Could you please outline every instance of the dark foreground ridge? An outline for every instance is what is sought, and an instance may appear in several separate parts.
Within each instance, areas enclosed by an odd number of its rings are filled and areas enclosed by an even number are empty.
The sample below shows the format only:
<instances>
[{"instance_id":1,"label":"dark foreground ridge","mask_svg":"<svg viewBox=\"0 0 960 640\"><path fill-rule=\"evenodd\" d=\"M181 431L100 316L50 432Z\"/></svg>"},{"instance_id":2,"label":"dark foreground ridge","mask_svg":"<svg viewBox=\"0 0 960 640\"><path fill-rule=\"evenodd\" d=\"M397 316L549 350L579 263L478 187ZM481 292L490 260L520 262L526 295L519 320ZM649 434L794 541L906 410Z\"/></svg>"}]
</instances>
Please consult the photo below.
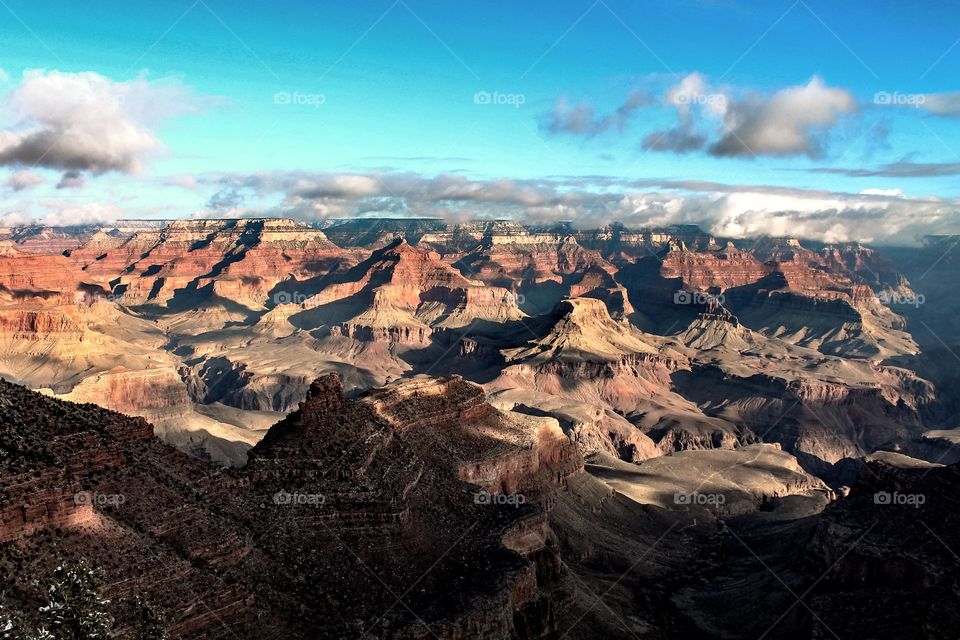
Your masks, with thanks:
<instances>
[{"instance_id":1,"label":"dark foreground ridge","mask_svg":"<svg viewBox=\"0 0 960 640\"><path fill-rule=\"evenodd\" d=\"M128 625L121 603L141 594L163 610L176 638L357 638L364 637L523 638L546 637L554 630L554 607L562 601L559 561L551 547L543 506L565 477L583 468L573 446L547 437L489 407L480 388L457 378L412 381L347 401L334 374L315 381L300 408L271 429L242 470L218 471L159 442L146 422L92 406L61 402L0 381L0 571L9 578L4 605L35 612L41 595L31 580L50 574L57 561L84 557L107 570L106 595L114 601L121 626Z\"/></svg>"},{"instance_id":2,"label":"dark foreground ridge","mask_svg":"<svg viewBox=\"0 0 960 640\"><path fill-rule=\"evenodd\" d=\"M6 578L2 604L11 610L36 611L43 597L34 580L51 574L57 563L84 558L106 570L105 596L110 599L120 638L133 634L130 601L142 596L164 612L172 637L197 638L599 638L629 630L651 638L754 637L766 631L784 638L858 637L948 638L956 628L959 469L955 466L896 466L889 461L849 462L850 491L821 510L804 510L812 498L763 499L748 511L664 510L636 504L586 474L578 451L550 419L509 417L489 406L480 388L459 378L417 378L346 400L336 375L316 379L300 408L271 429L241 470L217 470L158 441L145 421L95 407L62 402L0 380L0 570ZM595 606L606 589L606 605Z\"/></svg>"}]
</instances>

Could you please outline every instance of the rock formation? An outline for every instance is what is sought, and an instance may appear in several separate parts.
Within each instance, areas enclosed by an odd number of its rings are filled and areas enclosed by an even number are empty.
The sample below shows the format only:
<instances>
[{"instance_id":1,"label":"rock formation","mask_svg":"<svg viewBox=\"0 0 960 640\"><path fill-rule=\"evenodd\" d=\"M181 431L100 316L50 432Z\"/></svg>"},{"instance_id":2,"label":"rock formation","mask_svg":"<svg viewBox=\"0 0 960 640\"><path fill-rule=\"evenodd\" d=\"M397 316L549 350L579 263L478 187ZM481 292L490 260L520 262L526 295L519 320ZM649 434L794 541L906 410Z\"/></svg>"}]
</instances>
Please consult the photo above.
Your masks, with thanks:
<instances>
[{"instance_id":1,"label":"rock formation","mask_svg":"<svg viewBox=\"0 0 960 640\"><path fill-rule=\"evenodd\" d=\"M529 228L506 220L447 225L433 219L340 221L321 230L288 220L244 220L122 221L99 228L18 230L0 249L0 339L6 347L0 370L13 379L67 398L90 401L151 419L161 437L193 454L238 466L272 421L293 410L316 376L337 371L350 394L421 373L460 374L482 383L506 405L533 416L554 416L585 454L602 453L636 461L677 450L738 446L762 438L775 440L812 469L889 444L919 451L937 447L923 432L952 427L937 406L938 391L909 369L916 345L896 307L878 296L913 293L908 282L877 251L857 246L810 248L791 238L727 243L691 227L631 230L617 225L598 230L573 230L568 224ZM65 255L23 251L28 238L73 237ZM701 390L703 384L718 384L723 397ZM827 428L820 423L838 407L843 409Z\"/></svg>"},{"instance_id":2,"label":"rock formation","mask_svg":"<svg viewBox=\"0 0 960 640\"><path fill-rule=\"evenodd\" d=\"M46 398L6 383L0 383L2 485L0 491L0 556L4 562L39 543L62 557L85 556L106 568L121 599L136 589L163 607L178 637L261 637L265 630L282 631L289 637L362 637L373 630L389 637L411 637L428 625L440 638L540 638L556 632L553 609L562 601L563 581L545 516L552 495L583 470L582 459L553 421L506 415L486 404L481 388L458 379L412 381L377 391L357 400L346 400L336 375L316 380L298 410L276 425L250 453L250 464L237 472L217 472L155 441L148 423L85 405L74 405ZM29 555L9 576L12 589L5 597L30 601L30 577L57 560L53 553Z\"/></svg>"},{"instance_id":3,"label":"rock formation","mask_svg":"<svg viewBox=\"0 0 960 640\"><path fill-rule=\"evenodd\" d=\"M300 326L316 326L325 320L332 335L341 335L362 341L408 344L427 344L435 328L462 327L476 321L500 323L517 319L525 315L516 307L515 296L507 289L487 286L463 276L441 260L438 254L413 247L403 240L397 240L376 252L367 260L332 280L305 304L309 310L296 318Z\"/></svg>"}]
</instances>

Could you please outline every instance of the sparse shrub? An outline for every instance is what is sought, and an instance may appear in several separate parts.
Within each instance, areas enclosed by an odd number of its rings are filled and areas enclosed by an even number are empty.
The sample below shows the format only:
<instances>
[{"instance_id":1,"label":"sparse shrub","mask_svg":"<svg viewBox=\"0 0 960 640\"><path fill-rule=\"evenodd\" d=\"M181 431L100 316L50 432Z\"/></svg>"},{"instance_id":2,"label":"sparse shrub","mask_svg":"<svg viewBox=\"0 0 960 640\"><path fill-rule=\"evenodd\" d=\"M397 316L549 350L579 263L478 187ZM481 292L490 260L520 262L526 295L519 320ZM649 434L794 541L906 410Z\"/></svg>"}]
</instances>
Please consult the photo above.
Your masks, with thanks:
<instances>
[{"instance_id":1,"label":"sparse shrub","mask_svg":"<svg viewBox=\"0 0 960 640\"><path fill-rule=\"evenodd\" d=\"M47 589L47 604L40 608L41 629L47 629L58 640L109 640L113 624L113 618L107 610L109 600L102 598L99 591L105 577L101 569L92 567L83 559L71 567L62 563L55 569L53 582Z\"/></svg>"},{"instance_id":2,"label":"sparse shrub","mask_svg":"<svg viewBox=\"0 0 960 640\"><path fill-rule=\"evenodd\" d=\"M169 640L169 636L166 630L166 622L163 614L141 598L137 598L137 604L139 611L139 623L136 640Z\"/></svg>"}]
</instances>

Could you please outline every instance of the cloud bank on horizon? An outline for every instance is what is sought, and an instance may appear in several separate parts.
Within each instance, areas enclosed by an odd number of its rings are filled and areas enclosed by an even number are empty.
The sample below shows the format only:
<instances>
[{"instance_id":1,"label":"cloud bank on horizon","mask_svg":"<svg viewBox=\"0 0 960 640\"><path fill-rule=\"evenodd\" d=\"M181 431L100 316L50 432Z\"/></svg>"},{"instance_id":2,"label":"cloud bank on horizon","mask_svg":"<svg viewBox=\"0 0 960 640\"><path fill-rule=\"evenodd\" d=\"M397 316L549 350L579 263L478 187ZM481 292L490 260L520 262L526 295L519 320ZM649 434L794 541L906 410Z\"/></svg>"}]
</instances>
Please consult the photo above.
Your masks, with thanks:
<instances>
[{"instance_id":1,"label":"cloud bank on horizon","mask_svg":"<svg viewBox=\"0 0 960 640\"><path fill-rule=\"evenodd\" d=\"M287 173L215 174L200 176L200 184L218 188L205 207L194 213L199 217L247 217L267 214L310 221L367 216L441 217L452 222L505 217L536 225L570 220L579 228L601 227L617 221L631 227L698 224L716 235L727 237L748 237L760 235L791 236L841 243L854 242L914 244L927 234L951 233L959 200L909 197L896 190L865 190L859 194L794 189L767 185L732 185L695 181L641 180L631 181L599 176L519 180L476 180L453 174L426 177L414 173L350 174L291 172ZM250 202L274 201L270 206L246 206Z\"/></svg>"},{"instance_id":2,"label":"cloud bank on horizon","mask_svg":"<svg viewBox=\"0 0 960 640\"><path fill-rule=\"evenodd\" d=\"M917 62L916 92L890 90L904 80L885 82L866 61L888 56L883 44L861 39L844 17L818 2L758 10L747 19L732 0L728 7L684 7L691 22L613 2L564 22L566 3L542 27L567 25L552 35L525 30L526 40L511 40L505 49L534 61L518 65L517 79L485 83L483 77L505 77L512 68L507 59L489 62L475 46L473 26L431 4L387 6L375 16L357 8L336 10L335 18L377 21L359 39L303 44L287 41L294 22L280 22L262 13L211 1L206 18L189 10L159 39L132 15L119 17L146 42L107 42L133 58L132 66L112 64L89 52L92 37L79 29L50 40L68 48L72 68L44 40L43 9L15 2L12 9L34 28L14 40L12 59L33 63L0 71L0 224L98 222L123 217L152 217L285 215L305 219L381 215L438 216L450 219L509 217L528 222L572 220L582 228L618 221L635 227L695 222L723 236L792 235L831 242L911 242L930 233L958 233L960 154L960 94L943 83L960 60L947 46L941 58ZM711 25L711 34L727 22L740 49L712 34L678 49L668 37L689 26ZM792 24L792 38L807 38L807 61L774 34ZM509 8L500 28L511 34L531 18ZM650 59L626 62L621 54L643 44ZM873 17L880 32L899 33L897 21ZM939 19L931 13L924 26L931 38L939 35ZM287 60L293 54L325 59L320 66ZM641 17L665 32L631 28ZM401 35L411 42L402 52L389 45ZM232 47L237 56L219 56L210 46ZM696 58L698 70L673 70ZM581 60L579 47L589 47L593 57ZM714 61L725 51L734 63Z\"/></svg>"}]
</instances>

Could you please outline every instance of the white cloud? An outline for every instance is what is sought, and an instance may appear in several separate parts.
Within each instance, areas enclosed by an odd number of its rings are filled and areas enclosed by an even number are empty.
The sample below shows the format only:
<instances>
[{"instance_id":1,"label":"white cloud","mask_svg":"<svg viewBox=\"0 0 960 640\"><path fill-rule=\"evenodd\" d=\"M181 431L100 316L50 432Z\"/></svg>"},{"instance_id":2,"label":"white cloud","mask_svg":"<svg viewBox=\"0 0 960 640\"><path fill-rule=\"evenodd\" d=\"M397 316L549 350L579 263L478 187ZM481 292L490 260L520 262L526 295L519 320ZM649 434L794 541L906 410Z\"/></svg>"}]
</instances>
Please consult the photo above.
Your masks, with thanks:
<instances>
[{"instance_id":1,"label":"white cloud","mask_svg":"<svg viewBox=\"0 0 960 640\"><path fill-rule=\"evenodd\" d=\"M292 186L292 192L307 198L322 198L355 197L374 195L385 189L383 185L379 185L376 177L364 175L340 174L319 174L313 177L297 180Z\"/></svg>"},{"instance_id":2,"label":"white cloud","mask_svg":"<svg viewBox=\"0 0 960 640\"><path fill-rule=\"evenodd\" d=\"M47 213L41 217L42 224L55 226L68 225L96 224L113 222L124 214L121 209L115 205L95 202L76 203L53 200L41 202L41 206L47 209Z\"/></svg>"},{"instance_id":3,"label":"white cloud","mask_svg":"<svg viewBox=\"0 0 960 640\"><path fill-rule=\"evenodd\" d=\"M28 170L19 170L14 172L4 181L4 185L13 189L13 191L21 191L46 182L43 176Z\"/></svg>"},{"instance_id":4,"label":"white cloud","mask_svg":"<svg viewBox=\"0 0 960 640\"><path fill-rule=\"evenodd\" d=\"M622 133L626 130L634 113L640 108L653 102L651 96L644 91L634 89L620 106L613 113L600 117L593 107L586 103L571 104L566 96L559 98L553 110L544 115L541 127L550 133L588 136L594 136L612 130Z\"/></svg>"},{"instance_id":5,"label":"white cloud","mask_svg":"<svg viewBox=\"0 0 960 640\"><path fill-rule=\"evenodd\" d=\"M203 103L174 81L151 82L143 78L119 83L93 72L67 73L56 71L33 70L24 73L23 80L10 97L7 106L17 123L14 127L0 131L0 164L11 165L26 164L69 171L85 171L100 173L109 171L136 172L141 170L148 159L162 150L163 146L151 128L165 118L198 110Z\"/></svg>"},{"instance_id":6,"label":"white cloud","mask_svg":"<svg viewBox=\"0 0 960 640\"><path fill-rule=\"evenodd\" d=\"M679 110L682 121L690 116L693 108L699 106L704 107L710 115L722 116L726 112L728 97L721 92L710 92L704 75L694 71L681 79L679 83L669 89L666 95L666 102Z\"/></svg>"},{"instance_id":7,"label":"white cloud","mask_svg":"<svg viewBox=\"0 0 960 640\"><path fill-rule=\"evenodd\" d=\"M954 92L955 93L923 94L918 97L909 97L909 101L912 105L922 109L935 116L950 117L960 117L960 93Z\"/></svg>"},{"instance_id":8,"label":"white cloud","mask_svg":"<svg viewBox=\"0 0 960 640\"><path fill-rule=\"evenodd\" d=\"M701 74L694 72L686 76L668 90L665 97L665 103L677 109L678 125L669 129L648 134L641 143L644 149L682 153L694 151L702 148L707 140L706 136L697 130L697 112L705 112L711 115L722 115L726 108L727 98L721 93L708 93L706 80Z\"/></svg>"},{"instance_id":9,"label":"white cloud","mask_svg":"<svg viewBox=\"0 0 960 640\"><path fill-rule=\"evenodd\" d=\"M566 133L589 137L612 127L612 123L619 123L618 130L623 131L630 115L644 105L659 103L676 111L677 123L674 127L649 133L641 140L644 149L685 153L703 149L717 157L787 156L804 155L817 158L823 154L826 136L840 121L841 115L854 113L859 106L852 94L844 89L829 87L816 75L805 85L786 87L770 95L744 91L728 86L715 87L700 73L693 71L668 88L659 101L634 98L647 94L635 92L618 113L600 117L588 103L571 104L562 97L546 120L545 128L552 133Z\"/></svg>"},{"instance_id":10,"label":"white cloud","mask_svg":"<svg viewBox=\"0 0 960 640\"><path fill-rule=\"evenodd\" d=\"M709 148L710 153L717 156L779 156L802 155L818 158L823 152L823 135L838 123L840 115L854 112L857 108L856 100L847 90L827 87L819 77L813 77L807 85L785 88L768 97L752 93L739 100L731 100L725 110L723 136Z\"/></svg>"},{"instance_id":11,"label":"white cloud","mask_svg":"<svg viewBox=\"0 0 960 640\"><path fill-rule=\"evenodd\" d=\"M117 205L94 202L89 202L80 204L57 200L46 200L38 203L39 211L28 212L24 210L11 212L0 216L0 227L18 226L35 224L53 226L64 226L111 223L122 216L122 211Z\"/></svg>"}]
</instances>

